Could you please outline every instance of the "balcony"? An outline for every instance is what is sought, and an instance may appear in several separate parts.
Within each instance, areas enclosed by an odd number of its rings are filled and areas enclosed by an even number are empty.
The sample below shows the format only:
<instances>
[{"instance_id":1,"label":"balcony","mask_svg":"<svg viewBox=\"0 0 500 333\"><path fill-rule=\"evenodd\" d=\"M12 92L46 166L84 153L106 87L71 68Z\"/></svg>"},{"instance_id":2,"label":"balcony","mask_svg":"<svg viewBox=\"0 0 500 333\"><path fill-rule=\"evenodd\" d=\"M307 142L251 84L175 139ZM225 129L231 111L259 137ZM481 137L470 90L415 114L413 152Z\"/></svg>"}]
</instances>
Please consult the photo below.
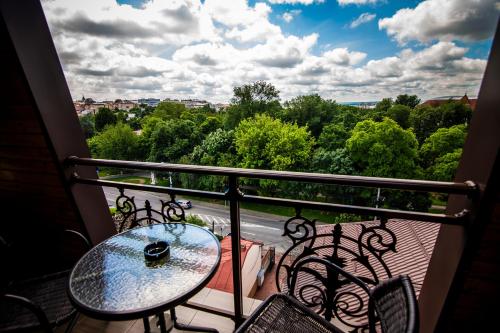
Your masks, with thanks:
<instances>
[{"instance_id":1,"label":"balcony","mask_svg":"<svg viewBox=\"0 0 500 333\"><path fill-rule=\"evenodd\" d=\"M107 189L131 198L135 191L154 193L167 203L182 195L228 202L228 227L231 233L231 259L233 292L228 295L220 291L212 292L213 297L224 295L222 299L213 299L210 290L205 290L178 309L178 315L182 323L211 324L224 332L233 330L260 303L244 296L240 239L243 232L246 212L240 209L241 202L290 207L296 212L288 219L276 220L276 229L283 230L284 246L277 256L275 269L279 274L265 277L264 285L277 286L286 291L287 278L286 265L293 265L295 259L307 248L328 244L330 249L341 250L347 268L358 274L371 274L372 281L407 271L417 283L422 332L491 331L497 326L498 300L500 270L498 265L499 247L498 219L499 159L498 74L500 70L500 42L497 33L458 171L454 182L448 183L423 181L208 167L91 159L75 114L69 91L40 5L35 2L14 2L2 1L0 32L5 47L2 53L2 78L5 106L0 115L0 198L2 215L1 232L18 228L19 235L39 236L33 231L55 227L76 229L88 236L94 245L117 233L102 189ZM349 186L444 193L450 194L445 215L325 202L315 202L279 197L264 197L240 193L239 182L240 178L255 178ZM227 178L227 192L208 192L185 188L174 188L118 183L97 178L97 166L129 169L216 175ZM74 332L115 331L142 331L141 321L105 322L82 317ZM360 225L345 223L334 226L315 224L305 209L366 216L367 222ZM57 259L31 257L29 263L13 274L30 273L61 264ZM151 200L149 207L138 201L136 208L162 221L164 217L158 200ZM366 244L366 232L382 232L388 239L377 247ZM411 260L416 252L422 260L415 266ZM364 321L351 321L351 327L364 326ZM337 260L343 257L327 252L322 254ZM410 241L417 246L400 249ZM185 212L174 204L181 218ZM62 253L61 258L66 260L72 253ZM51 234L45 236L48 244L52 241ZM368 259L358 249L369 252ZM295 249L283 256L291 245ZM265 290L270 293L278 291L271 288ZM378 235L370 239L378 243ZM412 225L401 230L401 225Z\"/></svg>"},{"instance_id":2,"label":"balcony","mask_svg":"<svg viewBox=\"0 0 500 333\"><path fill-rule=\"evenodd\" d=\"M298 261L312 255L328 259L374 285L388 278L401 274L409 274L418 295L421 289L436 240L440 225L465 226L470 222L471 212L464 207L473 207L479 193L478 186L471 181L458 183L290 172L124 161L68 157L65 163L72 176L71 183L75 186L79 184L89 187L104 187L108 202L113 199L119 217L115 220L117 231L148 224L185 221L189 211L177 203L179 196L219 200L228 203L227 217L231 237L224 240L231 252L239 254L231 256L231 264L225 271L232 271L224 279L232 279L229 291L217 286L217 282L211 281L208 286L184 305L182 313L186 322L198 323L199 317L221 316L213 322L224 331L229 328L224 325L234 322L239 323L252 312L263 299L273 293L287 290L290 280L289 271ZM277 196L267 197L244 194L238 186L242 178L265 179L294 182L309 182L323 184L451 194L465 198L470 202L455 214L439 214L301 200L293 200ZM126 183L80 176L79 171L81 167L110 168L128 173L132 170L162 173L166 175L173 172L221 176L227 180L226 192L213 192L182 188ZM249 240L241 240L243 220L240 205L246 202L277 206L292 207L295 211L295 216L277 219L272 227L282 230L281 240L260 243L266 230L248 234ZM332 317L334 322L347 330L367 329L367 298L346 297L333 306L334 311L327 315L324 309L318 313ZM241 254L243 241L251 244L257 241L264 253L275 252L275 266L271 274L265 273L262 288L257 287L257 273L249 279L245 256ZM335 224L317 223L302 213L305 209L362 215L366 217L366 221ZM150 193L141 198L136 199L140 192ZM350 306L341 311L343 301ZM131 331L138 324L130 322ZM248 290L256 288L256 292L249 294ZM254 288L243 288L249 284ZM253 213L246 210L245 215ZM80 324L86 326L89 321Z\"/></svg>"}]
</instances>

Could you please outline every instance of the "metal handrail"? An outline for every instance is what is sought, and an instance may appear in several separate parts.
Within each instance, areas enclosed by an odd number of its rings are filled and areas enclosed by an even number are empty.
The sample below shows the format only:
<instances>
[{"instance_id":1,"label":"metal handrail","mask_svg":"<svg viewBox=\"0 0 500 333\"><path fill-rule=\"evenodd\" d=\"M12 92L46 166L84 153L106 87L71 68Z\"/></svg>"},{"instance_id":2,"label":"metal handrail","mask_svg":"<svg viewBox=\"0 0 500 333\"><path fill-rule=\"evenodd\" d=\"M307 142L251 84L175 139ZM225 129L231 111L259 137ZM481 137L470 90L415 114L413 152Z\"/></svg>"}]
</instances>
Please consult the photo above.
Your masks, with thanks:
<instances>
[{"instance_id":1,"label":"metal handrail","mask_svg":"<svg viewBox=\"0 0 500 333\"><path fill-rule=\"evenodd\" d=\"M237 328L243 321L243 308L241 266L240 229L240 202L250 202L291 207L298 209L305 208L379 217L383 219L395 218L408 219L451 225L466 225L471 215L469 211L465 209L456 214L438 214L349 205L245 195L239 191L238 178L252 178L282 180L365 187L415 191L432 192L465 195L472 199L477 197L480 188L473 181L467 181L462 183L419 180L341 175L313 173L232 168L178 164L80 158L72 155L65 160L66 166L87 166L121 168L165 172L176 172L223 176L228 177L228 187L225 193L149 185L124 183L112 181L80 177L75 169L71 179L73 183L164 193L171 195L182 194L229 201L231 228L231 239L234 297L234 314L233 319Z\"/></svg>"},{"instance_id":2,"label":"metal handrail","mask_svg":"<svg viewBox=\"0 0 500 333\"><path fill-rule=\"evenodd\" d=\"M431 192L454 194L473 195L477 192L478 188L474 182L469 181L462 183L421 180L390 178L357 176L315 173L282 171L206 166L180 164L145 162L115 160L84 158L80 158L75 156L71 156L66 159L66 163L73 165L79 165L108 167L167 172L180 172L187 173L238 177L298 181L342 185L379 188L386 188L404 190Z\"/></svg>"}]
</instances>

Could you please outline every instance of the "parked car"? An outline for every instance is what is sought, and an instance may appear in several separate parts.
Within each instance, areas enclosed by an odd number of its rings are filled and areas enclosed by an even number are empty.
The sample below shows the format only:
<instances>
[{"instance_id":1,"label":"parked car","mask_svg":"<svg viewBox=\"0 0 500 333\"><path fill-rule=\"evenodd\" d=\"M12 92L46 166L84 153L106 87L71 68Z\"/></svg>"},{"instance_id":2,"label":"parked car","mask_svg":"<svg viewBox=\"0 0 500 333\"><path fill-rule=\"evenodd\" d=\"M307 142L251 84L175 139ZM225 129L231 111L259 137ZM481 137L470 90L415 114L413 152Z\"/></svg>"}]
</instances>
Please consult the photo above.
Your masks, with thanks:
<instances>
[{"instance_id":1,"label":"parked car","mask_svg":"<svg viewBox=\"0 0 500 333\"><path fill-rule=\"evenodd\" d=\"M183 208L189 209L192 208L192 204L191 201L187 200L176 200L176 203L182 207Z\"/></svg>"}]
</instances>

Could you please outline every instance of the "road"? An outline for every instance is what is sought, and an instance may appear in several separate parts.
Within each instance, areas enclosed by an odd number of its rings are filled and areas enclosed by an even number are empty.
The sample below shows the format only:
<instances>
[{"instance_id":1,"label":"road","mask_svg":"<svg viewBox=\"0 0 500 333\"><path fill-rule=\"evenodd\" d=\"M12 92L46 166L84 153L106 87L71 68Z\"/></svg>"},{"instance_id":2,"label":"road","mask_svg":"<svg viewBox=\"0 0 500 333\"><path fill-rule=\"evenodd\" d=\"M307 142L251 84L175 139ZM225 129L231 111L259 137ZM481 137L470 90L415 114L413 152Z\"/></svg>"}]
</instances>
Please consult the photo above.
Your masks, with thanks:
<instances>
[{"instance_id":1,"label":"road","mask_svg":"<svg viewBox=\"0 0 500 333\"><path fill-rule=\"evenodd\" d=\"M288 218L281 216L240 209L241 231L242 238L263 242L265 247L272 246L276 247L276 251L282 253L292 245L291 241L287 237L283 237L283 224ZM191 200L193 207L185 210L186 215L190 214L199 216L202 219L211 227L213 222L215 226L215 233L225 235L230 232L229 208L221 205ZM160 209L160 200L170 200L166 194L130 190L126 190L125 194L131 197L133 196L137 207L144 207L145 200L149 200L153 208ZM116 206L115 201L120 192L115 188L103 187L104 192L109 206ZM183 199L179 195L178 199Z\"/></svg>"}]
</instances>

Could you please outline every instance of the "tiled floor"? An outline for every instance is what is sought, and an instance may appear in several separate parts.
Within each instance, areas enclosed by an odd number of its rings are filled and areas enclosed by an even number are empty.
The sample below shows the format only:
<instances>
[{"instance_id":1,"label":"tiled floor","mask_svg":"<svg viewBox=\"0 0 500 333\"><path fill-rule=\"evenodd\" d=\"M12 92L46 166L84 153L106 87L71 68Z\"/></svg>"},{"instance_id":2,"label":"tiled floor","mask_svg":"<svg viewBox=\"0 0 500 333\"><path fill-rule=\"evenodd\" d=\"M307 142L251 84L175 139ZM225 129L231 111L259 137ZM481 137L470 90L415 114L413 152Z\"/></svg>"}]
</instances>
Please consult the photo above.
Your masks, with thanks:
<instances>
[{"instance_id":1,"label":"tiled floor","mask_svg":"<svg viewBox=\"0 0 500 333\"><path fill-rule=\"evenodd\" d=\"M144 333L143 320L125 321L103 321L97 320L81 315L79 320L73 331L75 333ZM185 307L180 306L176 308L176 312L178 319L178 323L215 328L222 333L229 333L234 331L234 324L231 319L195 310ZM161 332L156 326L156 317L150 317L151 333ZM168 328L172 326L170 318L169 312L165 312L165 317ZM187 332L174 329L170 332L176 333ZM58 332L64 332L64 326Z\"/></svg>"}]
</instances>

